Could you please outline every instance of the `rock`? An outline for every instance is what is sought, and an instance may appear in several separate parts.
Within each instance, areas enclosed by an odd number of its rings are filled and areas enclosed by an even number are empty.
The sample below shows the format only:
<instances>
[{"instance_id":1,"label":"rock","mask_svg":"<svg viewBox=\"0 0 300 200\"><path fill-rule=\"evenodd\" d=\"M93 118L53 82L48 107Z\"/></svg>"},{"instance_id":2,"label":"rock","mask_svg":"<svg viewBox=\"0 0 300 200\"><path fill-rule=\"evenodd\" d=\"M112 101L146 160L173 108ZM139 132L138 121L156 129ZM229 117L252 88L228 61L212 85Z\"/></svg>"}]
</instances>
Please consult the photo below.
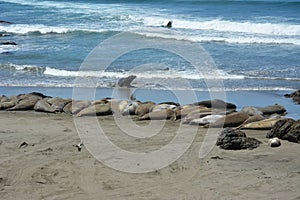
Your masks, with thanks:
<instances>
[{"instance_id":1,"label":"rock","mask_svg":"<svg viewBox=\"0 0 300 200\"><path fill-rule=\"evenodd\" d=\"M216 145L223 149L230 150L250 149L252 149L257 148L260 144L261 142L254 138L247 137L245 133L242 131L238 130L234 130L230 128L227 128L222 131L217 140Z\"/></svg>"},{"instance_id":2,"label":"rock","mask_svg":"<svg viewBox=\"0 0 300 200\"><path fill-rule=\"evenodd\" d=\"M17 45L17 43L12 41L9 41L5 42L1 42L0 45Z\"/></svg>"},{"instance_id":3,"label":"rock","mask_svg":"<svg viewBox=\"0 0 300 200\"><path fill-rule=\"evenodd\" d=\"M135 111L135 114L141 117L146 114L150 112L151 107L152 107L156 104L153 102L145 102L139 105L138 106Z\"/></svg>"},{"instance_id":4,"label":"rock","mask_svg":"<svg viewBox=\"0 0 300 200\"><path fill-rule=\"evenodd\" d=\"M132 87L131 85L132 81L137 77L135 75L132 75L128 76L129 77L119 79L118 83L116 84L120 87Z\"/></svg>"},{"instance_id":5,"label":"rock","mask_svg":"<svg viewBox=\"0 0 300 200\"><path fill-rule=\"evenodd\" d=\"M291 142L300 143L300 120L296 121L292 119L282 119L278 121L277 121L266 137L268 138L272 138L276 137L280 139L287 140Z\"/></svg>"},{"instance_id":6,"label":"rock","mask_svg":"<svg viewBox=\"0 0 300 200\"><path fill-rule=\"evenodd\" d=\"M191 120L189 124L194 125L198 125L202 126L207 125L213 123L214 123L220 119L225 117L223 116L225 115L210 115L200 118Z\"/></svg>"},{"instance_id":7,"label":"rock","mask_svg":"<svg viewBox=\"0 0 300 200\"><path fill-rule=\"evenodd\" d=\"M288 98L292 98L295 103L300 104L300 90L296 91L290 94L285 94L284 96Z\"/></svg>"},{"instance_id":8,"label":"rock","mask_svg":"<svg viewBox=\"0 0 300 200\"><path fill-rule=\"evenodd\" d=\"M12 24L12 23L8 21L0 20L0 24Z\"/></svg>"},{"instance_id":9,"label":"rock","mask_svg":"<svg viewBox=\"0 0 300 200\"><path fill-rule=\"evenodd\" d=\"M265 107L260 109L260 110L263 114L264 115L280 114L284 114L286 113L286 109L282 106L277 104L274 105Z\"/></svg>"},{"instance_id":10,"label":"rock","mask_svg":"<svg viewBox=\"0 0 300 200\"><path fill-rule=\"evenodd\" d=\"M235 127L239 126L250 117L246 114L241 112L236 112L234 113L233 113L223 116L224 117L219 119L215 122L210 124L209 127Z\"/></svg>"},{"instance_id":11,"label":"rock","mask_svg":"<svg viewBox=\"0 0 300 200\"><path fill-rule=\"evenodd\" d=\"M276 116L274 117L273 117L266 119L250 123L246 124L241 127L241 129L246 129L263 130L269 130L274 126L276 122L280 120L281 118L280 116Z\"/></svg>"},{"instance_id":12,"label":"rock","mask_svg":"<svg viewBox=\"0 0 300 200\"><path fill-rule=\"evenodd\" d=\"M239 111L247 114L250 116L261 115L263 115L263 112L258 109L260 108L249 106L245 107L243 107L241 111Z\"/></svg>"},{"instance_id":13,"label":"rock","mask_svg":"<svg viewBox=\"0 0 300 200\"><path fill-rule=\"evenodd\" d=\"M274 138L269 139L268 144L270 147L277 147L281 146L281 144L280 140L276 137Z\"/></svg>"},{"instance_id":14,"label":"rock","mask_svg":"<svg viewBox=\"0 0 300 200\"><path fill-rule=\"evenodd\" d=\"M56 110L52 107L51 106L47 101L48 100L42 99L40 100L35 104L34 109L35 111L44 112L54 113L55 111Z\"/></svg>"},{"instance_id":15,"label":"rock","mask_svg":"<svg viewBox=\"0 0 300 200\"><path fill-rule=\"evenodd\" d=\"M108 104L94 104L96 105L92 105L86 108L85 108L79 112L76 116L78 117L85 116L101 116L108 115L112 114L111 106Z\"/></svg>"},{"instance_id":16,"label":"rock","mask_svg":"<svg viewBox=\"0 0 300 200\"><path fill-rule=\"evenodd\" d=\"M210 100L198 102L191 104L194 105L204 106L208 108L221 109L236 109L236 105L235 105L231 103L224 102L223 100L217 99L213 99L215 100Z\"/></svg>"},{"instance_id":17,"label":"rock","mask_svg":"<svg viewBox=\"0 0 300 200\"><path fill-rule=\"evenodd\" d=\"M170 109L163 109L165 110L160 110L148 113L138 119L141 120L150 120L148 119L155 120L163 120L168 119L175 120L176 118L174 110Z\"/></svg>"}]
</instances>

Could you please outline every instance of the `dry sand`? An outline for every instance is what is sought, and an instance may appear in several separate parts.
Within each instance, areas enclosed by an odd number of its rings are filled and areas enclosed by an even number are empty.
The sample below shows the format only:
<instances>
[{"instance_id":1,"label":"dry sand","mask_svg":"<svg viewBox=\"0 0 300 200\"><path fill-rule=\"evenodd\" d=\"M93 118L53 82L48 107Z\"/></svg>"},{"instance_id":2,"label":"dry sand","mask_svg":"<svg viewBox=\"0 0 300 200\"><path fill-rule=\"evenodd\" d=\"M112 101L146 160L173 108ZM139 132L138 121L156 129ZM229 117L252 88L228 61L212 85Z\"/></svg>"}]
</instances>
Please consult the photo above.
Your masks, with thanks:
<instances>
[{"instance_id":1,"label":"dry sand","mask_svg":"<svg viewBox=\"0 0 300 200\"><path fill-rule=\"evenodd\" d=\"M196 137L189 150L179 159L167 167L157 171L143 174L131 174L117 171L106 166L97 160L84 147L80 153L73 145L80 142L72 117L64 114L51 114L32 112L10 112L0 111L0 118L0 199L93 199L300 199L300 167L299 144L282 141L282 146L278 148L271 148L267 146L266 131L246 131L247 136L254 137L263 142L258 148L253 150L227 151L216 147L203 159L198 158L198 154L206 129L200 128ZM120 131L114 124L112 117L99 117L99 119L106 124L112 140L125 149L140 151L141 145L133 145L132 141L119 137ZM143 145L150 149L157 148L167 143L173 136L175 128L179 122L168 121L162 134L149 142L144 142ZM19 147L22 142L27 142L28 146ZM149 122L137 122L142 125ZM213 159L216 155L218 159Z\"/></svg>"}]
</instances>

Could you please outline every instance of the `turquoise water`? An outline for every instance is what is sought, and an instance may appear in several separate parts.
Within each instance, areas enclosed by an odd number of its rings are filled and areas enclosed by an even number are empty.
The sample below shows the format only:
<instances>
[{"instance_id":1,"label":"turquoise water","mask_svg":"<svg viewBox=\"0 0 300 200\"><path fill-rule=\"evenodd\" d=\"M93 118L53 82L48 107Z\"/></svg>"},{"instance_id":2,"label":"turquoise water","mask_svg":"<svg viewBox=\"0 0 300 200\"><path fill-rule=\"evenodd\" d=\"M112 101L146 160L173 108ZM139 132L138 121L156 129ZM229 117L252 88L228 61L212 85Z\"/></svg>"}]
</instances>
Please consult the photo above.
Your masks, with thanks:
<instances>
[{"instance_id":1,"label":"turquoise water","mask_svg":"<svg viewBox=\"0 0 300 200\"><path fill-rule=\"evenodd\" d=\"M97 45L117 34L128 31L136 38L152 38L157 41L169 40L178 41L182 40L196 43L202 46L215 62L219 74L218 78L224 85L226 91L255 91L259 90L284 91L300 89L300 1L265 0L251 1L199 1L195 0L141 1L72 1L2 0L0 4L0 20L14 22L10 24L0 24L0 42L14 41L19 45L0 45L0 86L73 87L75 78L81 77L96 80L97 87L112 87L118 79L133 74L138 76L134 84L138 87L152 89L164 89L163 83L170 80L169 89L187 89L182 84L172 84L180 78L188 80L192 88L199 91L208 91L207 85L201 76L195 76L197 71L184 62L178 63L178 57L159 50L153 50L145 49L127 54L119 58L105 71L97 71L97 66L84 74L77 74L82 62ZM173 20L173 28L167 29L160 26L166 25L169 20ZM142 67L148 63L156 63L156 67ZM141 65L141 70L135 72L132 68ZM213 76L204 78L212 79L217 78Z\"/></svg>"}]
</instances>

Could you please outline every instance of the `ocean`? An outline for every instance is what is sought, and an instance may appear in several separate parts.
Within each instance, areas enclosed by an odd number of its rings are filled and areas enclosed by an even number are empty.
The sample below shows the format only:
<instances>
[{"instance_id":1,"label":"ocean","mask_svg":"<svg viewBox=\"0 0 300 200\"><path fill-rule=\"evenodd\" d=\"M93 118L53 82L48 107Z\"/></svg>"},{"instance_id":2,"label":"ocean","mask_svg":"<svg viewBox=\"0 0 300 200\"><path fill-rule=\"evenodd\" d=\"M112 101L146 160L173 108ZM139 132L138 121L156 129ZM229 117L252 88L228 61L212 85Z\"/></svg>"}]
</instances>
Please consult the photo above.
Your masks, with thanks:
<instances>
[{"instance_id":1,"label":"ocean","mask_svg":"<svg viewBox=\"0 0 300 200\"><path fill-rule=\"evenodd\" d=\"M71 88L75 86L83 87L112 88L119 79L131 75L137 76L132 85L143 89L160 90L168 89L181 90L191 89L197 91L221 90L208 84L206 80L218 79L225 91L292 91L300 88L300 2L285 0L249 0L245 1L235 0L156 0L152 1L144 0L137 1L89 0L53 0L49 1L39 0L0 0L0 20L12 22L11 24L0 23L0 42L14 41L17 45L0 45L0 79L1 93L6 94L15 87L64 88ZM214 62L216 70L208 75L209 69L202 68L196 69L188 62L174 54L159 49L151 48L128 52L114 60L108 67L101 66L102 62L89 69L82 68L82 63L98 45L123 32L129 33L132 40L151 40L159 43L166 40L172 43L180 41L187 42L201 46ZM81 85L77 78L82 79L94 80L92 85L86 84ZM117 46L110 49L104 57L109 57ZM172 21L172 28L161 27ZM187 81L188 85L182 84L182 80ZM121 45L126 46L126 38Z\"/></svg>"}]
</instances>

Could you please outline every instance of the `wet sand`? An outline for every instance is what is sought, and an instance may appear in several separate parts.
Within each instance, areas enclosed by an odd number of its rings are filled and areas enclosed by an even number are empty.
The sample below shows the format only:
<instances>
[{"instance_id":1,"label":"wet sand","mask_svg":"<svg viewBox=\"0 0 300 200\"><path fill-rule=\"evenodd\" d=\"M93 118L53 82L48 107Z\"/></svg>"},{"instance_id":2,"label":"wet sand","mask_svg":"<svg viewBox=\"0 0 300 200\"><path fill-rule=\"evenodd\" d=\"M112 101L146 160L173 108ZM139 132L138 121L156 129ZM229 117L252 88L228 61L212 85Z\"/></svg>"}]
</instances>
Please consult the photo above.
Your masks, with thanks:
<instances>
[{"instance_id":1,"label":"wet sand","mask_svg":"<svg viewBox=\"0 0 300 200\"><path fill-rule=\"evenodd\" d=\"M266 131L246 131L247 136L254 137L263 143L257 148L252 150L227 151L215 146L211 152L202 160L198 156L200 147L207 130L200 127L191 147L177 161L162 169L148 173L134 174L117 171L106 166L93 157L85 147L80 152L73 145L79 143L80 139L72 117L65 114L52 114L33 112L12 112L0 111L0 118L0 199L148 199L300 199L300 169L299 144L282 141L282 145L277 148L272 148L267 145ZM125 136L121 136L121 130L115 125L112 116L97 118L104 125L111 139L122 148L132 151L141 151L145 149L149 151L159 148L169 142L174 135L179 122L167 121L163 130L158 136L153 137L151 141L138 141L136 144ZM142 126L150 122L136 122ZM25 141L28 145L20 146Z\"/></svg>"}]
</instances>

